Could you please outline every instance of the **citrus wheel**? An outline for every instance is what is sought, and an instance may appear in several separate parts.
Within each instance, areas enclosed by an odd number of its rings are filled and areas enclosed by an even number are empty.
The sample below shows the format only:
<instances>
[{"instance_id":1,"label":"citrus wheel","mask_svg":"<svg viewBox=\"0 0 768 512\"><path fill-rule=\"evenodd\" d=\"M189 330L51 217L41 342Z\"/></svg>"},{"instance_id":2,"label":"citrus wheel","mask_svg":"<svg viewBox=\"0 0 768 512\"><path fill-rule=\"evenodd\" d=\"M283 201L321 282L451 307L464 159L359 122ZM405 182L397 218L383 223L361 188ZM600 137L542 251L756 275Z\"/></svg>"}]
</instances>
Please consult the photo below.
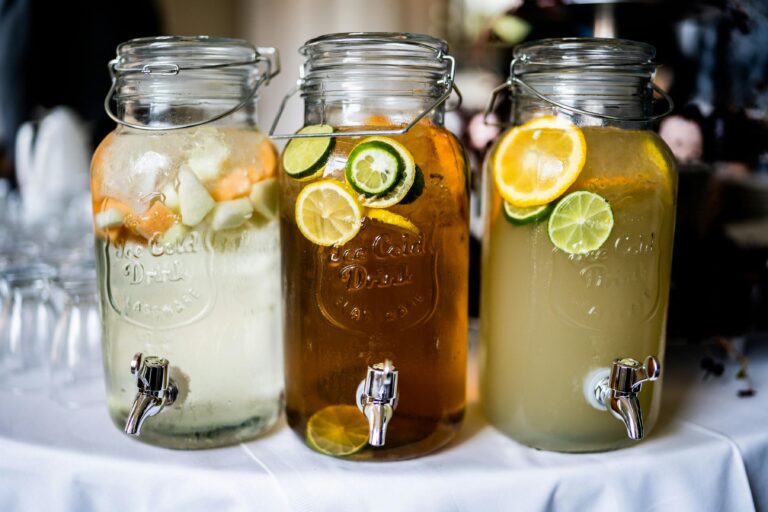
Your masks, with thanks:
<instances>
[{"instance_id":1,"label":"citrus wheel","mask_svg":"<svg viewBox=\"0 0 768 512\"><path fill-rule=\"evenodd\" d=\"M492 170L496 186L502 197L513 206L524 207L544 205L561 196L577 179L584 165L586 158L586 143L582 130L569 121L551 116L543 116L530 121L505 133L498 144L491 161Z\"/></svg>"},{"instance_id":2,"label":"citrus wheel","mask_svg":"<svg viewBox=\"0 0 768 512\"><path fill-rule=\"evenodd\" d=\"M355 237L361 228L362 210L355 197L340 183L334 180L323 180L307 184L297 196L295 207L295 215L297 227L304 236L313 243L324 246L342 245Z\"/></svg>"},{"instance_id":3,"label":"citrus wheel","mask_svg":"<svg viewBox=\"0 0 768 512\"><path fill-rule=\"evenodd\" d=\"M599 249L608 240L614 225L614 218L612 210L607 200L598 194L586 191L579 191L569 194L557 203L549 218L548 232L551 242L558 248L570 254L584 254Z\"/></svg>"},{"instance_id":4,"label":"citrus wheel","mask_svg":"<svg viewBox=\"0 0 768 512\"><path fill-rule=\"evenodd\" d=\"M317 451L324 454L337 457L349 456L359 451L367 445L369 433L368 423L365 417L356 406L348 405L333 405L324 408L312 415L307 423L306 438L308 445Z\"/></svg>"}]
</instances>

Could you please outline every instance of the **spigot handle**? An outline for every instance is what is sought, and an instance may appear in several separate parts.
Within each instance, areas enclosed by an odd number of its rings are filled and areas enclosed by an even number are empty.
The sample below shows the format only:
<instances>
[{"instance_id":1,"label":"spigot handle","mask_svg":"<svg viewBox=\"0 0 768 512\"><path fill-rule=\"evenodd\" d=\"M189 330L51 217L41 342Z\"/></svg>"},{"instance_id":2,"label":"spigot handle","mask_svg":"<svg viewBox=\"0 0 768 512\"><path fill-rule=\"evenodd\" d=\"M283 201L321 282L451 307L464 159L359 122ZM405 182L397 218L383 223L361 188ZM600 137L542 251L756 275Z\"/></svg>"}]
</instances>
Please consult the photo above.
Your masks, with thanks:
<instances>
[{"instance_id":1,"label":"spigot handle","mask_svg":"<svg viewBox=\"0 0 768 512\"><path fill-rule=\"evenodd\" d=\"M660 375L661 367L657 359L653 356L648 356L643 363L631 358L623 358L614 360L611 370L610 381L610 386L614 392L625 393L636 393L640 391L643 383L651 381L657 380Z\"/></svg>"}]
</instances>

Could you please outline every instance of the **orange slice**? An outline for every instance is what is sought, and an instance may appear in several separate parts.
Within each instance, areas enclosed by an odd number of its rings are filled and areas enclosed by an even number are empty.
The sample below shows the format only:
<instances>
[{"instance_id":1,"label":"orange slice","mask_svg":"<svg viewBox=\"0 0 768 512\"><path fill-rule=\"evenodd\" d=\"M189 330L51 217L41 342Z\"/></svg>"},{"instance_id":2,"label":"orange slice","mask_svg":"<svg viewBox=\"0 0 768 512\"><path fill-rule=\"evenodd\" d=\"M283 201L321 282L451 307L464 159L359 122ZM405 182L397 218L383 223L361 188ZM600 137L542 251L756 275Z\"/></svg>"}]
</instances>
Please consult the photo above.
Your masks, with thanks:
<instances>
[{"instance_id":1,"label":"orange slice","mask_svg":"<svg viewBox=\"0 0 768 512\"><path fill-rule=\"evenodd\" d=\"M526 207L546 204L561 196L578 177L586 161L586 143L581 129L569 121L551 116L543 116L530 121L505 133L492 157L491 166L497 188L501 196L512 205L518 207Z\"/></svg>"}]
</instances>

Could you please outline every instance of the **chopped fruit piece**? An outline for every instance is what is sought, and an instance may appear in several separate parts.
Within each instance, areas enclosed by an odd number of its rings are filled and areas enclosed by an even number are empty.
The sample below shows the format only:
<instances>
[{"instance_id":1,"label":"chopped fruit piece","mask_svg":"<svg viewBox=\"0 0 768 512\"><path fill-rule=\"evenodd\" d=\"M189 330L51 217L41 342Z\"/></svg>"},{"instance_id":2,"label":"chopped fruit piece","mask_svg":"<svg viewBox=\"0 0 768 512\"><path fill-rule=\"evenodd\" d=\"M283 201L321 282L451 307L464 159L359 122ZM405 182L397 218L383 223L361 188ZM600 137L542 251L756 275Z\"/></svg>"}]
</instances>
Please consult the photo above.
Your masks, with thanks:
<instances>
[{"instance_id":1,"label":"chopped fruit piece","mask_svg":"<svg viewBox=\"0 0 768 512\"><path fill-rule=\"evenodd\" d=\"M366 211L366 216L371 219L393 226L403 229L417 235L420 233L419 229L409 220L402 216L383 209L370 209Z\"/></svg>"},{"instance_id":2,"label":"chopped fruit piece","mask_svg":"<svg viewBox=\"0 0 768 512\"><path fill-rule=\"evenodd\" d=\"M553 201L564 193L578 177L584 165L587 151L585 139L581 129L569 121L551 116L543 116L530 121L505 133L492 156L491 167L497 188L502 197L513 206L522 207L543 205Z\"/></svg>"},{"instance_id":3,"label":"chopped fruit piece","mask_svg":"<svg viewBox=\"0 0 768 512\"><path fill-rule=\"evenodd\" d=\"M122 226L125 216L125 212L118 208L110 208L95 215L95 224L98 229L107 229Z\"/></svg>"},{"instance_id":4,"label":"chopped fruit piece","mask_svg":"<svg viewBox=\"0 0 768 512\"><path fill-rule=\"evenodd\" d=\"M289 141L283 153L282 162L284 171L294 179L308 179L322 172L335 143L335 139L330 137L312 137L308 138L294 138ZM322 125L309 125L296 132L303 135L312 134L316 135L334 132L333 126Z\"/></svg>"},{"instance_id":5,"label":"chopped fruit piece","mask_svg":"<svg viewBox=\"0 0 768 512\"><path fill-rule=\"evenodd\" d=\"M271 220L277 218L278 206L278 184L276 178L269 178L252 185L249 198L255 212L256 212L266 219Z\"/></svg>"},{"instance_id":6,"label":"chopped fruit piece","mask_svg":"<svg viewBox=\"0 0 768 512\"><path fill-rule=\"evenodd\" d=\"M192 172L182 167L179 173L179 199L181 216L183 224L190 226L195 226L201 222L216 203L207 190Z\"/></svg>"},{"instance_id":7,"label":"chopped fruit piece","mask_svg":"<svg viewBox=\"0 0 768 512\"><path fill-rule=\"evenodd\" d=\"M275 176L277 169L277 153L274 146L270 140L266 139L262 141L260 148L259 155L262 172L262 179L269 177ZM259 181L258 179L253 181Z\"/></svg>"},{"instance_id":8,"label":"chopped fruit piece","mask_svg":"<svg viewBox=\"0 0 768 512\"><path fill-rule=\"evenodd\" d=\"M169 208L159 201L155 201L147 212L141 215L134 214L126 216L124 222L125 226L133 232L144 237L148 240L155 236L164 233L174 222L177 216Z\"/></svg>"},{"instance_id":9,"label":"chopped fruit piece","mask_svg":"<svg viewBox=\"0 0 768 512\"><path fill-rule=\"evenodd\" d=\"M309 446L321 453L332 456L341 457L351 455L359 451L367 445L369 434L368 422L365 417L355 405L333 405L324 408L311 416L307 424L306 438Z\"/></svg>"},{"instance_id":10,"label":"chopped fruit piece","mask_svg":"<svg viewBox=\"0 0 768 512\"><path fill-rule=\"evenodd\" d=\"M169 183L161 190L161 192L164 198L164 204L176 213L179 213L179 200L178 193L174 187L173 184Z\"/></svg>"},{"instance_id":11,"label":"chopped fruit piece","mask_svg":"<svg viewBox=\"0 0 768 512\"><path fill-rule=\"evenodd\" d=\"M211 196L217 201L227 201L242 197L247 196L251 189L251 181L246 170L242 169L236 169L218 180L211 189Z\"/></svg>"},{"instance_id":12,"label":"chopped fruit piece","mask_svg":"<svg viewBox=\"0 0 768 512\"><path fill-rule=\"evenodd\" d=\"M355 237L361 228L361 209L354 196L340 183L334 180L323 180L306 185L298 195L295 204L295 212L297 227L306 238L316 244L324 246L342 245Z\"/></svg>"},{"instance_id":13,"label":"chopped fruit piece","mask_svg":"<svg viewBox=\"0 0 768 512\"><path fill-rule=\"evenodd\" d=\"M178 243L183 241L185 237L190 233L190 229L182 224L178 223L174 223L160 238L160 243L165 244L173 244Z\"/></svg>"},{"instance_id":14,"label":"chopped fruit piece","mask_svg":"<svg viewBox=\"0 0 768 512\"><path fill-rule=\"evenodd\" d=\"M203 182L213 181L219 177L222 168L229 155L230 151L228 147L221 138L217 130L210 128L200 128L194 137L194 148L190 151L187 164L193 173Z\"/></svg>"},{"instance_id":15,"label":"chopped fruit piece","mask_svg":"<svg viewBox=\"0 0 768 512\"><path fill-rule=\"evenodd\" d=\"M242 198L218 203L213 210L211 217L211 227L216 231L235 228L240 226L252 216L253 208L248 198Z\"/></svg>"}]
</instances>

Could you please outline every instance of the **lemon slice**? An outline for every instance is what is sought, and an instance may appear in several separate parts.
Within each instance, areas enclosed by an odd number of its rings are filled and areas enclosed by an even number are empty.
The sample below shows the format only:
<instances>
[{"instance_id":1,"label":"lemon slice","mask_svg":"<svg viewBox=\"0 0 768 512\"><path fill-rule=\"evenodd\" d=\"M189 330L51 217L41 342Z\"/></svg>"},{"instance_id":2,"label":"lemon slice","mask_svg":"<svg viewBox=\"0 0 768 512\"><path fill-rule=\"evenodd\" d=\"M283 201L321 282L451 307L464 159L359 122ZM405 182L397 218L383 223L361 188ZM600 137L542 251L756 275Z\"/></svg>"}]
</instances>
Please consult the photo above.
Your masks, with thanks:
<instances>
[{"instance_id":1,"label":"lemon slice","mask_svg":"<svg viewBox=\"0 0 768 512\"><path fill-rule=\"evenodd\" d=\"M612 210L607 200L598 194L586 191L579 191L569 194L557 203L549 218L548 231L550 239L556 247L570 254L584 254L599 249L610 236L614 223L614 218Z\"/></svg>"},{"instance_id":2,"label":"lemon slice","mask_svg":"<svg viewBox=\"0 0 768 512\"><path fill-rule=\"evenodd\" d=\"M402 216L383 209L368 209L365 215L370 219L403 229L417 235L420 233L419 229L409 220Z\"/></svg>"},{"instance_id":3,"label":"lemon slice","mask_svg":"<svg viewBox=\"0 0 768 512\"><path fill-rule=\"evenodd\" d=\"M491 161L492 170L497 188L502 197L510 204L517 207L526 207L546 204L561 196L578 177L584 165L586 157L586 143L582 130L569 121L550 116L537 118L507 132L500 141Z\"/></svg>"},{"instance_id":4,"label":"lemon slice","mask_svg":"<svg viewBox=\"0 0 768 512\"><path fill-rule=\"evenodd\" d=\"M333 405L322 409L309 418L305 437L309 446L321 453L332 456L339 457L351 455L359 451L367 445L369 433L368 423L365 417L356 406L346 405Z\"/></svg>"},{"instance_id":5,"label":"lemon slice","mask_svg":"<svg viewBox=\"0 0 768 512\"><path fill-rule=\"evenodd\" d=\"M306 185L297 196L295 207L296 226L309 241L324 246L342 245L356 236L361 227L362 210L356 199L345 187L335 180L323 180Z\"/></svg>"}]
</instances>

